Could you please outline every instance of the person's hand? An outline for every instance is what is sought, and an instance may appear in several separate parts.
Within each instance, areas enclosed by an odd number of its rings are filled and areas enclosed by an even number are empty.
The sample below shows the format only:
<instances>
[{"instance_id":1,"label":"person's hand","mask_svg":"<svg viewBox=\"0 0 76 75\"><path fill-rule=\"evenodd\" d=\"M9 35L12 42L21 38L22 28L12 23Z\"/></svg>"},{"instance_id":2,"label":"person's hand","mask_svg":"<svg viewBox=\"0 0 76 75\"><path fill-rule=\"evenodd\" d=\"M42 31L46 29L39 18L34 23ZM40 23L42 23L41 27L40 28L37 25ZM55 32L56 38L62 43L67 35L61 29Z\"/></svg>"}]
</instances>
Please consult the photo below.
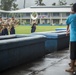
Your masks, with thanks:
<instances>
[{"instance_id":1,"label":"person's hand","mask_svg":"<svg viewBox=\"0 0 76 75\"><path fill-rule=\"evenodd\" d=\"M70 35L69 34L69 30L66 31L66 36Z\"/></svg>"}]
</instances>

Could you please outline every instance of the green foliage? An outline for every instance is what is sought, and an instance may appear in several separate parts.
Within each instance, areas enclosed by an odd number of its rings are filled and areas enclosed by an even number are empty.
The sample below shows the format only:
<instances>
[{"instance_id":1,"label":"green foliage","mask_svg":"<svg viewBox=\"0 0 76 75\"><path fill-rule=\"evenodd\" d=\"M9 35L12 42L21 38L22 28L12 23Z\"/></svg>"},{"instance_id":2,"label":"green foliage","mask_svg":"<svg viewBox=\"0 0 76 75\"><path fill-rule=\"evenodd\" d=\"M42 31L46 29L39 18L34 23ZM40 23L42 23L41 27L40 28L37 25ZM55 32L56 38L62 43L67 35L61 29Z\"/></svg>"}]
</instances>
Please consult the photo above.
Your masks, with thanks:
<instances>
[{"instance_id":1,"label":"green foliage","mask_svg":"<svg viewBox=\"0 0 76 75\"><path fill-rule=\"evenodd\" d=\"M57 4L55 3L51 4L54 6Z\"/></svg>"},{"instance_id":2,"label":"green foliage","mask_svg":"<svg viewBox=\"0 0 76 75\"><path fill-rule=\"evenodd\" d=\"M66 0L59 0L59 5L66 5L67 4Z\"/></svg>"},{"instance_id":3,"label":"green foliage","mask_svg":"<svg viewBox=\"0 0 76 75\"><path fill-rule=\"evenodd\" d=\"M13 3L12 6L13 7L12 10L18 10L18 7L17 9L18 5L19 4Z\"/></svg>"},{"instance_id":4,"label":"green foliage","mask_svg":"<svg viewBox=\"0 0 76 75\"><path fill-rule=\"evenodd\" d=\"M46 4L42 3L43 0L36 0L35 3L38 7L38 5L43 6Z\"/></svg>"},{"instance_id":5,"label":"green foliage","mask_svg":"<svg viewBox=\"0 0 76 75\"><path fill-rule=\"evenodd\" d=\"M17 0L1 0L1 9L9 11L7 10L11 10L12 4Z\"/></svg>"},{"instance_id":6,"label":"green foliage","mask_svg":"<svg viewBox=\"0 0 76 75\"><path fill-rule=\"evenodd\" d=\"M69 4L72 6L74 3Z\"/></svg>"}]
</instances>

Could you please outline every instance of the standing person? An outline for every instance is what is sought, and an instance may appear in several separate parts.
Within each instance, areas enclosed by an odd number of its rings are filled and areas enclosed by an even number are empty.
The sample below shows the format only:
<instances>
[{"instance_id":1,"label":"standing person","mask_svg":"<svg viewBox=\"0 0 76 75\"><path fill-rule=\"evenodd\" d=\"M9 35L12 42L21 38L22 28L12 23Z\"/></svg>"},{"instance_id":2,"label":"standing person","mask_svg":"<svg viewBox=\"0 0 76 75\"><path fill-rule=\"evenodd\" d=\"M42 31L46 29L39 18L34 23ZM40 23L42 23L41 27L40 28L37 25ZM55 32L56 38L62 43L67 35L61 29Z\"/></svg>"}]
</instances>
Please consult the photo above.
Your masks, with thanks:
<instances>
[{"instance_id":1,"label":"standing person","mask_svg":"<svg viewBox=\"0 0 76 75\"><path fill-rule=\"evenodd\" d=\"M0 35L2 35L2 18L0 16Z\"/></svg>"},{"instance_id":2,"label":"standing person","mask_svg":"<svg viewBox=\"0 0 76 75\"><path fill-rule=\"evenodd\" d=\"M14 17L12 17L10 23L11 21L10 30L10 34L15 34L15 27L18 22L17 21Z\"/></svg>"},{"instance_id":3,"label":"standing person","mask_svg":"<svg viewBox=\"0 0 76 75\"><path fill-rule=\"evenodd\" d=\"M31 29L31 33L35 32L36 30L37 21L38 15L36 12L33 12L31 15L32 23L31 21L32 26Z\"/></svg>"},{"instance_id":4,"label":"standing person","mask_svg":"<svg viewBox=\"0 0 76 75\"><path fill-rule=\"evenodd\" d=\"M8 35L7 23L6 20L3 20L3 26L2 35Z\"/></svg>"},{"instance_id":5,"label":"standing person","mask_svg":"<svg viewBox=\"0 0 76 75\"><path fill-rule=\"evenodd\" d=\"M8 30L5 24L2 31L2 35L8 35Z\"/></svg>"},{"instance_id":6,"label":"standing person","mask_svg":"<svg viewBox=\"0 0 76 75\"><path fill-rule=\"evenodd\" d=\"M7 28L9 33L10 27L10 18L7 18L5 22L6 22Z\"/></svg>"},{"instance_id":7,"label":"standing person","mask_svg":"<svg viewBox=\"0 0 76 75\"><path fill-rule=\"evenodd\" d=\"M15 26L14 28L15 24L15 18L13 17L12 16L11 21L10 32L10 34L15 34Z\"/></svg>"},{"instance_id":8,"label":"standing person","mask_svg":"<svg viewBox=\"0 0 76 75\"><path fill-rule=\"evenodd\" d=\"M0 35L8 35L7 25L6 24L5 20L2 19L2 17L0 17Z\"/></svg>"},{"instance_id":9,"label":"standing person","mask_svg":"<svg viewBox=\"0 0 76 75\"><path fill-rule=\"evenodd\" d=\"M70 29L70 54L71 64L70 68L65 71L70 72L74 72L75 68L74 66L76 59L76 2L74 5L73 3L72 10L73 14L71 14L68 18L66 22L67 24L67 36L69 32Z\"/></svg>"},{"instance_id":10,"label":"standing person","mask_svg":"<svg viewBox=\"0 0 76 75\"><path fill-rule=\"evenodd\" d=\"M36 24L34 23L31 28L31 33L35 32L36 30Z\"/></svg>"},{"instance_id":11,"label":"standing person","mask_svg":"<svg viewBox=\"0 0 76 75\"><path fill-rule=\"evenodd\" d=\"M0 35L2 35L2 26L0 24Z\"/></svg>"},{"instance_id":12,"label":"standing person","mask_svg":"<svg viewBox=\"0 0 76 75\"><path fill-rule=\"evenodd\" d=\"M70 14L75 14L74 11L71 11ZM74 65L76 68L76 59ZM69 63L69 66L71 66L71 63Z\"/></svg>"}]
</instances>

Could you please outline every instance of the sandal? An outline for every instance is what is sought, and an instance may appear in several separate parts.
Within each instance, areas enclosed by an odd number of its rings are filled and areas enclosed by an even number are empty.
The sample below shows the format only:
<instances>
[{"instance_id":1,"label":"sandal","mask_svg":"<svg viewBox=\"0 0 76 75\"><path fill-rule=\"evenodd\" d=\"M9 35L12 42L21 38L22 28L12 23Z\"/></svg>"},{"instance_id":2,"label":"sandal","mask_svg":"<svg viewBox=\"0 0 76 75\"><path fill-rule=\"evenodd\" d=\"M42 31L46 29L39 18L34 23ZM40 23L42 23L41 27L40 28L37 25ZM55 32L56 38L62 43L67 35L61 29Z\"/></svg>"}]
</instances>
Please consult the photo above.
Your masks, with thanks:
<instances>
[{"instance_id":1,"label":"sandal","mask_svg":"<svg viewBox=\"0 0 76 75\"><path fill-rule=\"evenodd\" d=\"M74 70L72 69L68 69L64 71L68 72L74 72Z\"/></svg>"}]
</instances>

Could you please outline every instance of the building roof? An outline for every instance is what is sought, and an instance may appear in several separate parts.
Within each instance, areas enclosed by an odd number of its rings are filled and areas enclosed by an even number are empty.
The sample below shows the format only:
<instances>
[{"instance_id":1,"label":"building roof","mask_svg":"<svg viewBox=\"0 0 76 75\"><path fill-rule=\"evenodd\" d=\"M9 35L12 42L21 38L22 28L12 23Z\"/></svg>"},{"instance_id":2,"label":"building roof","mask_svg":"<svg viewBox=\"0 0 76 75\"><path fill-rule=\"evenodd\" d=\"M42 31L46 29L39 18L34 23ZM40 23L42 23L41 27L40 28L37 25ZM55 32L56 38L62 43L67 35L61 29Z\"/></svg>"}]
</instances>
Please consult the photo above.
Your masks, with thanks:
<instances>
[{"instance_id":1,"label":"building roof","mask_svg":"<svg viewBox=\"0 0 76 75\"><path fill-rule=\"evenodd\" d=\"M51 6L53 7L33 7L22 9L14 11L11 11L11 13L25 13L38 12L70 12L71 11L71 7L66 6L68 7L55 7Z\"/></svg>"},{"instance_id":2,"label":"building roof","mask_svg":"<svg viewBox=\"0 0 76 75\"><path fill-rule=\"evenodd\" d=\"M58 5L56 6L32 6L29 8L71 8L71 6L69 5L64 6L66 5L60 5L62 6Z\"/></svg>"},{"instance_id":3,"label":"building roof","mask_svg":"<svg viewBox=\"0 0 76 75\"><path fill-rule=\"evenodd\" d=\"M0 10L0 12L4 12L4 10Z\"/></svg>"},{"instance_id":4,"label":"building roof","mask_svg":"<svg viewBox=\"0 0 76 75\"><path fill-rule=\"evenodd\" d=\"M11 11L0 10L0 13L9 13Z\"/></svg>"}]
</instances>

